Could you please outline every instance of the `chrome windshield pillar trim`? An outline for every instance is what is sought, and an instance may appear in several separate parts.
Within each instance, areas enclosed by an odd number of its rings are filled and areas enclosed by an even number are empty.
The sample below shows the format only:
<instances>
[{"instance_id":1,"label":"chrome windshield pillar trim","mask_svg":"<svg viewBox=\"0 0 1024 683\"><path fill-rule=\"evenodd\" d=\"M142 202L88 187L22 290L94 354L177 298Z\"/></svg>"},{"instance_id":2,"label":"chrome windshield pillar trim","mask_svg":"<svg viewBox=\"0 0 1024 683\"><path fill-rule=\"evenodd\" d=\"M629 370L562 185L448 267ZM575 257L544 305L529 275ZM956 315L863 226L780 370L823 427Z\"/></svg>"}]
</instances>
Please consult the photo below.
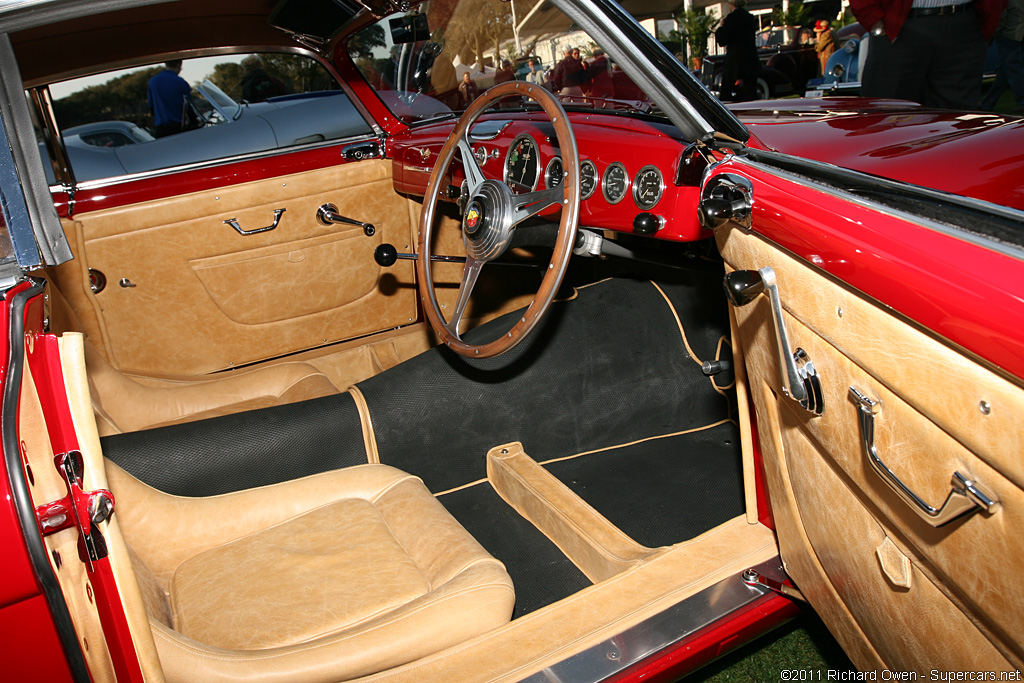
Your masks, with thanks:
<instances>
[{"instance_id":1,"label":"chrome windshield pillar trim","mask_svg":"<svg viewBox=\"0 0 1024 683\"><path fill-rule=\"evenodd\" d=\"M18 266L27 271L42 265L58 265L72 259L72 252L59 221L40 158L34 128L17 61L8 35L0 32L0 99L9 105L3 109L0 130L0 190L3 194L3 207L4 217ZM0 276L11 277L10 267L0 263ZM0 257L11 257L6 246L0 246Z\"/></svg>"},{"instance_id":2,"label":"chrome windshield pillar trim","mask_svg":"<svg viewBox=\"0 0 1024 683\"><path fill-rule=\"evenodd\" d=\"M743 581L743 571L726 578L630 628L625 630L598 644L522 679L523 683L548 683L555 681L566 683L588 683L607 680L735 612L756 602L774 597L774 593L765 586L748 584ZM779 557L754 567L760 574L773 574L780 566Z\"/></svg>"},{"instance_id":3,"label":"chrome windshield pillar trim","mask_svg":"<svg viewBox=\"0 0 1024 683\"><path fill-rule=\"evenodd\" d=\"M895 475L882 460L874 442L874 421L881 408L881 402L868 396L851 385L849 389L849 396L858 409L858 420L862 442L868 461L872 468L911 508L921 518L931 526L939 527L978 510L994 513L1001 506L998 498L980 483L968 478L957 470L951 476L951 489L941 507L936 508L929 505Z\"/></svg>"}]
</instances>

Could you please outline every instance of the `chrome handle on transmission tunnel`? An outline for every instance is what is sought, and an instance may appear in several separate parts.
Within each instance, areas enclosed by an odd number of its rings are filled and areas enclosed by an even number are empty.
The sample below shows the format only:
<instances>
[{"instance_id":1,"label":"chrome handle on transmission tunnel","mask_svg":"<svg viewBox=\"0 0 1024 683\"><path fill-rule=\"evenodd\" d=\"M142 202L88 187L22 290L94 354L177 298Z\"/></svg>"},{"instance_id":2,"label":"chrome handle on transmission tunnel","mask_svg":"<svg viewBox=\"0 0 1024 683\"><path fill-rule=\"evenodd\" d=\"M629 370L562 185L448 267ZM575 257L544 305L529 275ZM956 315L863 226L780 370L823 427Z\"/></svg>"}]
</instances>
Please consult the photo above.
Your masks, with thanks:
<instances>
[{"instance_id":1,"label":"chrome handle on transmission tunnel","mask_svg":"<svg viewBox=\"0 0 1024 683\"><path fill-rule=\"evenodd\" d=\"M282 215L286 210L284 207L273 211L274 219L272 224L265 227L248 230L243 230L235 218L222 221L225 224L229 225L243 236L256 234L273 230L278 226Z\"/></svg>"},{"instance_id":2,"label":"chrome handle on transmission tunnel","mask_svg":"<svg viewBox=\"0 0 1024 683\"><path fill-rule=\"evenodd\" d=\"M968 478L959 471L954 472L951 479L951 490L940 508L930 506L901 481L883 462L874 443L874 420L880 409L881 403L851 386L848 394L858 408L858 418L862 441L869 463L876 473L923 519L932 526L939 527L978 509L994 513L1000 505L998 498L979 483Z\"/></svg>"}]
</instances>

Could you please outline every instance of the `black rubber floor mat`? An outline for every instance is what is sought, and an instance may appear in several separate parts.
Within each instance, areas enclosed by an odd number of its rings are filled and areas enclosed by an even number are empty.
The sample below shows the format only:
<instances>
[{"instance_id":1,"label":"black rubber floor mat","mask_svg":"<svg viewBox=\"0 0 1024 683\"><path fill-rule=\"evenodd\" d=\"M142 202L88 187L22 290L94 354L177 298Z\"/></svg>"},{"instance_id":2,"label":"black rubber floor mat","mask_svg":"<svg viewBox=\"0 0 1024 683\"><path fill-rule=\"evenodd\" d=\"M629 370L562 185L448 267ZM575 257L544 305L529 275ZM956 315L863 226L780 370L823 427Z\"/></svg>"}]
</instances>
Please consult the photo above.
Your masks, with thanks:
<instances>
[{"instance_id":1,"label":"black rubber floor mat","mask_svg":"<svg viewBox=\"0 0 1024 683\"><path fill-rule=\"evenodd\" d=\"M488 483L483 483L441 496L437 498L445 507L491 555L504 563L514 585L516 597L513 619L555 602L589 586L590 582L576 566L545 536L503 500L498 495Z\"/></svg>"},{"instance_id":2,"label":"black rubber floor mat","mask_svg":"<svg viewBox=\"0 0 1024 683\"><path fill-rule=\"evenodd\" d=\"M366 463L367 459L358 413L352 396L346 393L312 400L175 425L105 437L100 440L104 455L141 481L162 491L181 496L209 496L281 482L339 468Z\"/></svg>"},{"instance_id":3,"label":"black rubber floor mat","mask_svg":"<svg viewBox=\"0 0 1024 683\"><path fill-rule=\"evenodd\" d=\"M729 398L718 393L686 351L669 303L650 282L616 279L582 289L572 301L556 303L531 338L507 354L493 359L463 359L446 348L436 348L359 384L369 406L381 461L421 476L432 491L441 492L485 477L485 454L493 445L520 440L533 459L540 460L624 443L707 424L730 416ZM721 285L709 285L710 276L704 275L673 285L674 296L709 297L724 307ZM706 320L696 317L684 321L688 335L715 337L724 335L719 315ZM705 334L696 330L710 323L715 329ZM500 318L484 327L504 325Z\"/></svg>"},{"instance_id":4,"label":"black rubber floor mat","mask_svg":"<svg viewBox=\"0 0 1024 683\"><path fill-rule=\"evenodd\" d=\"M549 471L622 531L639 543L648 547L660 547L691 539L712 528L743 513L744 504L739 431L735 424L728 422L706 430L634 444L544 465Z\"/></svg>"}]
</instances>

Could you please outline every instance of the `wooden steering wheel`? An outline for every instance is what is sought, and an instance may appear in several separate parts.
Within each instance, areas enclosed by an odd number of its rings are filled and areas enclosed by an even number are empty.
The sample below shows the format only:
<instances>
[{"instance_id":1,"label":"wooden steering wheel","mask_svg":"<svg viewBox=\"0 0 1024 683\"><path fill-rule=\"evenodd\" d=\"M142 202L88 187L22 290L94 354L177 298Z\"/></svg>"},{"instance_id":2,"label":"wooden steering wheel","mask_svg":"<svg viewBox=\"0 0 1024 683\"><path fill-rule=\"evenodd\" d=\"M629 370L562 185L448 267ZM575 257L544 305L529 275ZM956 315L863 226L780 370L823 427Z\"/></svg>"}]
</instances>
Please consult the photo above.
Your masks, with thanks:
<instances>
[{"instance_id":1,"label":"wooden steering wheel","mask_svg":"<svg viewBox=\"0 0 1024 683\"><path fill-rule=\"evenodd\" d=\"M494 86L479 96L463 113L441 150L428 182L421 218L416 266L419 293L427 318L443 343L462 356L474 358L492 357L512 349L532 331L549 308L563 278L574 246L578 222L580 201L578 148L565 111L552 94L541 86L518 81L511 81ZM478 345L467 343L460 338L458 330L482 267L503 254L509 247L517 225L556 203L561 203L561 214L553 254L534 299L510 330L494 341ZM553 188L515 195L505 182L485 178L467 137L471 126L491 104L504 97L527 97L537 102L551 120L559 143L564 173L563 183ZM448 168L454 159L456 150L460 151L465 179L463 190L468 199L460 228L467 256L456 303L449 321L442 316L431 277L431 242L436 206Z\"/></svg>"}]
</instances>

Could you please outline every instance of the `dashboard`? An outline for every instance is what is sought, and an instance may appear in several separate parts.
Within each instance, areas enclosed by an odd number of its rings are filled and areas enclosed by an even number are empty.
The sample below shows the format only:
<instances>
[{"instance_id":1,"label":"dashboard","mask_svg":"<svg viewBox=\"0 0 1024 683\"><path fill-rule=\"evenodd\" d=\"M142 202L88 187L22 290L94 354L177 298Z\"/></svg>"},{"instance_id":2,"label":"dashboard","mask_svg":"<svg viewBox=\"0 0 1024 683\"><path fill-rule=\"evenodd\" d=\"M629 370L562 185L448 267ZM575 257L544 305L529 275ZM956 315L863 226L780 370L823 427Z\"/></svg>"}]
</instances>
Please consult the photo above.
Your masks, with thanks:
<instances>
[{"instance_id":1,"label":"dashboard","mask_svg":"<svg viewBox=\"0 0 1024 683\"><path fill-rule=\"evenodd\" d=\"M696 211L703 160L697 155L692 155L689 142L678 138L678 131L670 125L609 114L573 112L569 114L580 155L580 227L642 235L672 241L693 241L711 236L698 223ZM495 112L479 119L470 130L469 139L478 164L486 177L504 181L516 194L557 187L564 178L561 145L544 114ZM389 140L389 154L394 160L394 181L397 192L422 197L439 153L455 123L449 122L419 127ZM450 184L458 186L463 180L461 164L456 154ZM554 206L549 213L558 214Z\"/></svg>"}]
</instances>

